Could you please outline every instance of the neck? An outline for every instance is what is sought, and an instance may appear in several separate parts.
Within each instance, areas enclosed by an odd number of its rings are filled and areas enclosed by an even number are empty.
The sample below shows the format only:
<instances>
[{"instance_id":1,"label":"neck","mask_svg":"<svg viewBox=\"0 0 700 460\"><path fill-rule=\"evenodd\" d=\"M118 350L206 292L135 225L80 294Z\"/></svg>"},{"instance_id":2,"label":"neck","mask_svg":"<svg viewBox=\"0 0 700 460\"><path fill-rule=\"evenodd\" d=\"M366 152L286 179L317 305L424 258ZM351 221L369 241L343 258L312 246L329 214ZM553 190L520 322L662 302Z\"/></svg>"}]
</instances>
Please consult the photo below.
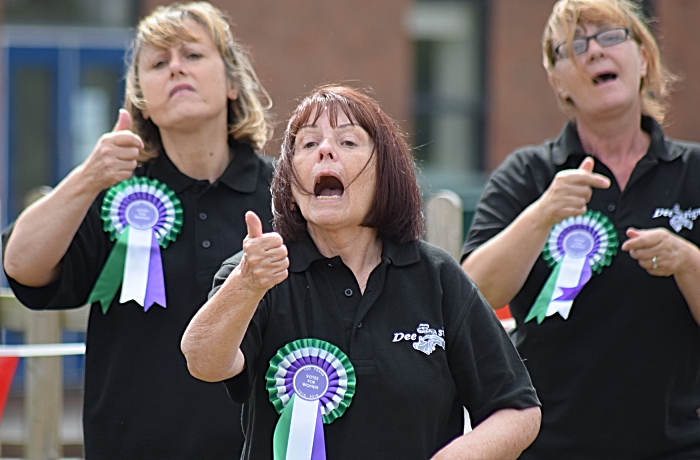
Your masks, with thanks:
<instances>
[{"instance_id":1,"label":"neck","mask_svg":"<svg viewBox=\"0 0 700 460\"><path fill-rule=\"evenodd\" d=\"M175 130L160 130L163 147L168 156L175 166L184 174L198 180L207 180L213 183L221 176L230 162L230 150L228 144L228 135L226 125L221 126L217 122L216 126L201 126L195 131L184 132Z\"/></svg>"},{"instance_id":2,"label":"neck","mask_svg":"<svg viewBox=\"0 0 700 460\"><path fill-rule=\"evenodd\" d=\"M376 229L365 227L357 227L332 231L321 229L312 225L308 225L309 233L320 253L326 257L340 256L344 263L354 274L363 293L370 274L375 267L381 262L381 254L382 244Z\"/></svg>"},{"instance_id":3,"label":"neck","mask_svg":"<svg viewBox=\"0 0 700 460\"><path fill-rule=\"evenodd\" d=\"M646 154L650 143L650 135L641 129L641 115L638 111L636 115L608 120L595 120L585 117L576 119L576 125L578 134L585 152L606 165L614 175L621 190L625 187L637 162Z\"/></svg>"}]
</instances>

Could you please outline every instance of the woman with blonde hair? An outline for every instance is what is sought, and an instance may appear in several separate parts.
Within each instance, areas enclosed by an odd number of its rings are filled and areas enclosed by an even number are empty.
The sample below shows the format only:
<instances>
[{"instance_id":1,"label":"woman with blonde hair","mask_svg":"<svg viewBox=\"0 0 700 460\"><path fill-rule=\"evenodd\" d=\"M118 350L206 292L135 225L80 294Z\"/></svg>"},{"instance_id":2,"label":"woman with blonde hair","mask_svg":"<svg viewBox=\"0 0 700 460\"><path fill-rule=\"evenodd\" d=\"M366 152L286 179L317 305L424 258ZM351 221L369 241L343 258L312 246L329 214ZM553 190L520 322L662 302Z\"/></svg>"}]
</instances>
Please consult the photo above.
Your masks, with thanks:
<instances>
[{"instance_id":1,"label":"woman with blonde hair","mask_svg":"<svg viewBox=\"0 0 700 460\"><path fill-rule=\"evenodd\" d=\"M494 173L485 188L463 250L463 266L495 309L509 304L518 325L511 337L527 366L542 403L542 427L538 437L521 459L677 459L700 458L700 230L695 221L700 215L700 145L665 138L661 127L667 108L668 85L673 79L661 62L659 48L643 19L638 3L626 0L560 0L555 4L543 37L544 65L560 105L570 120L558 138L513 152Z\"/></svg>"},{"instance_id":2,"label":"woman with blonde hair","mask_svg":"<svg viewBox=\"0 0 700 460\"><path fill-rule=\"evenodd\" d=\"M235 41L224 13L204 1L158 8L138 24L128 70L125 104L113 131L101 137L90 156L74 170L46 197L22 213L6 237L4 267L14 293L31 309L69 308L91 303L87 340L84 416L84 442L86 459L124 458L141 459L237 459L243 444L239 408L230 404L223 385L205 383L190 377L178 345L188 322L205 301L215 273L223 260L241 249L246 230L243 216L251 209L261 216L263 228L272 228L270 184L274 163L259 154L271 131L268 116L269 100L240 44Z\"/></svg>"}]
</instances>

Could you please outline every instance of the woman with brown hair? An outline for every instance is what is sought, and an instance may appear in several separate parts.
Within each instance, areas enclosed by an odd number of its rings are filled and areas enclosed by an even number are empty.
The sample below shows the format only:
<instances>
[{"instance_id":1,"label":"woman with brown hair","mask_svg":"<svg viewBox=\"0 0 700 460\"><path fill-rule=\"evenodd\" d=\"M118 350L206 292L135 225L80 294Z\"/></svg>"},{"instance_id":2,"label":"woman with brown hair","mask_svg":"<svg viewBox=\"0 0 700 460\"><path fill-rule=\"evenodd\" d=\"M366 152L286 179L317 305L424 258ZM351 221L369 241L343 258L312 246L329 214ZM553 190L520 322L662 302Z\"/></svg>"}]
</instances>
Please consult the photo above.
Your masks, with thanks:
<instances>
[{"instance_id":1,"label":"woman with brown hair","mask_svg":"<svg viewBox=\"0 0 700 460\"><path fill-rule=\"evenodd\" d=\"M539 424L539 405L523 364L488 304L449 254L420 240L422 233L421 201L410 151L395 123L368 96L347 87L329 86L316 89L298 105L288 124L273 187L275 233L264 233L254 212L246 215L248 231L243 252L226 262L216 277L209 302L193 317L181 344L192 375L207 381L224 381L232 399L245 404L243 419L246 439L243 459L356 459L360 458L393 459L514 459L536 436ZM464 436L464 406L469 410L474 429Z\"/></svg>"},{"instance_id":2,"label":"woman with brown hair","mask_svg":"<svg viewBox=\"0 0 700 460\"><path fill-rule=\"evenodd\" d=\"M92 302L87 337L85 392L83 415L86 459L128 458L133 459L237 459L242 445L239 408L231 405L222 385L208 384L190 377L178 343L191 317L205 301L213 276L225 258L240 251L245 233L244 214L251 209L260 215L265 229L271 229L271 197L269 189L273 171L272 161L258 154L270 133L267 96L240 44L233 39L226 16L205 1L158 8L138 24L128 71L125 104L114 131L101 137L91 155L44 198L20 215L5 245L4 267L16 296L31 309L71 308Z\"/></svg>"}]
</instances>

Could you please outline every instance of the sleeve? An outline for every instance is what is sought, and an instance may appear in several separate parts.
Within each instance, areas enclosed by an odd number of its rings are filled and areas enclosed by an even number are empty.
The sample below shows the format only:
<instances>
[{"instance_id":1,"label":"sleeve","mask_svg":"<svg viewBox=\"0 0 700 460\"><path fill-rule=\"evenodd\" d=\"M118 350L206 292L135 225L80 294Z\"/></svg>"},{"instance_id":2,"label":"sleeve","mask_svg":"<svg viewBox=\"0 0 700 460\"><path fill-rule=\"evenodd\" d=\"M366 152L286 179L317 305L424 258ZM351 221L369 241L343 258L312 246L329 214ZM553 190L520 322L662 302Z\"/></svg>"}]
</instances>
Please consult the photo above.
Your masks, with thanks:
<instances>
[{"instance_id":1,"label":"sleeve","mask_svg":"<svg viewBox=\"0 0 700 460\"><path fill-rule=\"evenodd\" d=\"M8 282L18 300L30 309L59 309L80 307L84 305L113 244L109 239L109 235L103 231L100 210L104 191L92 204L71 243L61 262L61 272L59 278L52 284L38 288L24 286L8 276ZM10 226L3 234L3 249L14 228Z\"/></svg>"},{"instance_id":2,"label":"sleeve","mask_svg":"<svg viewBox=\"0 0 700 460\"><path fill-rule=\"evenodd\" d=\"M555 168L545 153L548 149L544 146L521 149L509 155L493 174L487 183L475 210L475 214L462 251L462 261L474 250L495 236L509 225L528 206L540 197L550 184L555 174Z\"/></svg>"},{"instance_id":3,"label":"sleeve","mask_svg":"<svg viewBox=\"0 0 700 460\"><path fill-rule=\"evenodd\" d=\"M462 275L460 280L453 280L450 284L462 285L462 289L446 289L445 292L456 291L454 296L449 298L452 316L457 318L448 332L447 340L451 343L448 359L460 402L468 409L473 425L477 425L497 410L508 408L521 409L540 405L526 367L508 336L491 308L471 280Z\"/></svg>"},{"instance_id":4,"label":"sleeve","mask_svg":"<svg viewBox=\"0 0 700 460\"><path fill-rule=\"evenodd\" d=\"M224 261L219 269L214 276L212 288L208 294L208 298L211 299L221 287L233 270L240 264L243 254L242 250L237 253Z\"/></svg>"}]
</instances>

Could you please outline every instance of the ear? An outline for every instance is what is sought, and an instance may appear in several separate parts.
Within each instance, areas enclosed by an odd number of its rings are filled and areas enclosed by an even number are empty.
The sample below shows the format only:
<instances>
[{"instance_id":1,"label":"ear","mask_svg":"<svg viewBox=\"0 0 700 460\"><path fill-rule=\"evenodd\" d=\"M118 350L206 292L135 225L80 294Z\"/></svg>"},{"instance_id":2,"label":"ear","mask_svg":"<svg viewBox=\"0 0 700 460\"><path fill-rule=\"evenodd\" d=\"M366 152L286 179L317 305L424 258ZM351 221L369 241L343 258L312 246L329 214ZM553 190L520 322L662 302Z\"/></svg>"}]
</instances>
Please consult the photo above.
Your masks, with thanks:
<instances>
[{"instance_id":1,"label":"ear","mask_svg":"<svg viewBox=\"0 0 700 460\"><path fill-rule=\"evenodd\" d=\"M554 75L551 72L548 76L550 84L557 94L562 100L566 100L571 99L564 85L559 78Z\"/></svg>"},{"instance_id":2,"label":"ear","mask_svg":"<svg viewBox=\"0 0 700 460\"><path fill-rule=\"evenodd\" d=\"M234 101L238 98L239 92L237 86L234 82L229 80L228 84L227 97L229 99Z\"/></svg>"},{"instance_id":3,"label":"ear","mask_svg":"<svg viewBox=\"0 0 700 460\"><path fill-rule=\"evenodd\" d=\"M647 76L648 66L648 53L646 49L643 45L639 45L640 57L640 78L644 78Z\"/></svg>"},{"instance_id":4,"label":"ear","mask_svg":"<svg viewBox=\"0 0 700 460\"><path fill-rule=\"evenodd\" d=\"M142 115L145 120L147 120L149 119L150 115L147 109L142 109L141 112Z\"/></svg>"}]
</instances>

